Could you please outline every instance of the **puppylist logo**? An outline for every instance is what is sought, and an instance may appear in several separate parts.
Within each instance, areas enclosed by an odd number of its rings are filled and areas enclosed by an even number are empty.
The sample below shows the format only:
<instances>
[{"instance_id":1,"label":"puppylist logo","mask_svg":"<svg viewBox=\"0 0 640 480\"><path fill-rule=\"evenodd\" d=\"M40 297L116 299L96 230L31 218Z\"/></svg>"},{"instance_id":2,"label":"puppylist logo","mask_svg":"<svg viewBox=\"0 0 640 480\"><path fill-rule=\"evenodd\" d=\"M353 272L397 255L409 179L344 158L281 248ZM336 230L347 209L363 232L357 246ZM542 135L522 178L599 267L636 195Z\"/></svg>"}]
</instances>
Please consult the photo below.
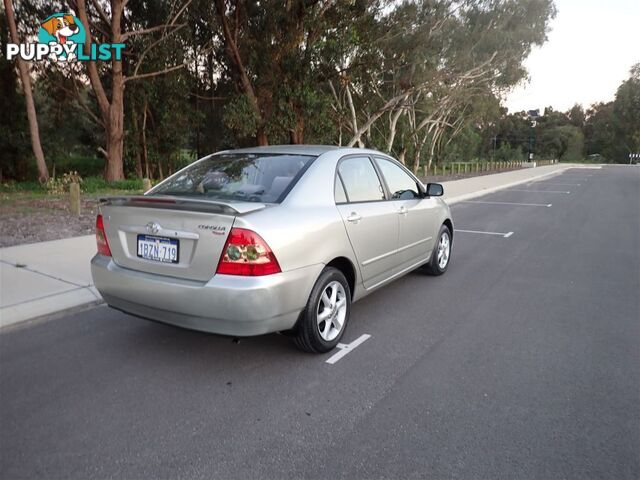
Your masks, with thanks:
<instances>
[{"instance_id":1,"label":"puppylist logo","mask_svg":"<svg viewBox=\"0 0 640 480\"><path fill-rule=\"evenodd\" d=\"M26 61L41 61L47 59L54 61L87 61L98 60L107 61L112 59L121 60L124 47L124 43L110 44L90 44L88 52L85 44L86 36L85 28L78 18L73 13L56 13L50 16L40 24L38 32L38 43L6 44L6 56L8 60L18 57Z\"/></svg>"}]
</instances>

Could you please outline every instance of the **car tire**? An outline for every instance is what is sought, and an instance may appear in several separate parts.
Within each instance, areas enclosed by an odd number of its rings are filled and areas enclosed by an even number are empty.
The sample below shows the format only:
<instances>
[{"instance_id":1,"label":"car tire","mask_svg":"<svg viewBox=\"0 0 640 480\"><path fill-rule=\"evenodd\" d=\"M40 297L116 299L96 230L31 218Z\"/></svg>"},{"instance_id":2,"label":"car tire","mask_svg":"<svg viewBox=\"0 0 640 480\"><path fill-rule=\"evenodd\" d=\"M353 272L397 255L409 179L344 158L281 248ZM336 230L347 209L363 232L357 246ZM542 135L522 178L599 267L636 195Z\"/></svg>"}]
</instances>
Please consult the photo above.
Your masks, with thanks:
<instances>
[{"instance_id":1,"label":"car tire","mask_svg":"<svg viewBox=\"0 0 640 480\"><path fill-rule=\"evenodd\" d=\"M342 337L346 328L350 314L351 304L351 293L349 284L341 271L332 267L327 267L321 273L312 290L305 308L300 316L295 333L294 341L298 348L304 351L314 353L323 353L334 349Z\"/></svg>"},{"instance_id":2,"label":"car tire","mask_svg":"<svg viewBox=\"0 0 640 480\"><path fill-rule=\"evenodd\" d=\"M443 275L447 270L450 263L451 256L452 236L450 229L446 224L443 224L440 229L437 238L430 260L423 268L426 273L433 276Z\"/></svg>"}]
</instances>

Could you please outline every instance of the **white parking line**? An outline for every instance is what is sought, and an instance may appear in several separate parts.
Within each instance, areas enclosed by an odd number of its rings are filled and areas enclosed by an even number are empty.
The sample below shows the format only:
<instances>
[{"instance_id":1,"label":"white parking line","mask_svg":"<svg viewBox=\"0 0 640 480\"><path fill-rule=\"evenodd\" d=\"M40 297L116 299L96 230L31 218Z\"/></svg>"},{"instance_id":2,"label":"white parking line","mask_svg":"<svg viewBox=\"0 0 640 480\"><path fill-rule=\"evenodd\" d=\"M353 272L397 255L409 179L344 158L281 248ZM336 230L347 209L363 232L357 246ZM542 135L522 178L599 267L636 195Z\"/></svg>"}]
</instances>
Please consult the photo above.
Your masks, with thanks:
<instances>
[{"instance_id":1,"label":"white parking line","mask_svg":"<svg viewBox=\"0 0 640 480\"><path fill-rule=\"evenodd\" d=\"M548 208L552 206L552 204L543 204L523 203L507 202L485 201L462 201L461 203L485 204L489 204L512 205L529 206L542 207L546 207Z\"/></svg>"},{"instance_id":2,"label":"white parking line","mask_svg":"<svg viewBox=\"0 0 640 480\"><path fill-rule=\"evenodd\" d=\"M336 347L341 350L339 351L326 360L326 363L334 364L347 354L372 336L368 334L364 334L349 344L338 343Z\"/></svg>"},{"instance_id":3,"label":"white parking line","mask_svg":"<svg viewBox=\"0 0 640 480\"><path fill-rule=\"evenodd\" d=\"M532 182L531 184L535 183L536 184L540 186L581 186L581 184L579 183L551 183L543 182L545 183L539 182Z\"/></svg>"},{"instance_id":4,"label":"white parking line","mask_svg":"<svg viewBox=\"0 0 640 480\"><path fill-rule=\"evenodd\" d=\"M503 233L501 232L495 232L479 231L471 230L455 229L455 232L469 233L476 234L481 234L490 235L501 236L505 238L508 238L513 235L514 232Z\"/></svg>"},{"instance_id":5,"label":"white parking line","mask_svg":"<svg viewBox=\"0 0 640 480\"><path fill-rule=\"evenodd\" d=\"M542 190L534 190L514 189L509 189L506 191L519 192L524 192L545 193L554 193L569 194L572 192L568 191L562 191Z\"/></svg>"}]
</instances>

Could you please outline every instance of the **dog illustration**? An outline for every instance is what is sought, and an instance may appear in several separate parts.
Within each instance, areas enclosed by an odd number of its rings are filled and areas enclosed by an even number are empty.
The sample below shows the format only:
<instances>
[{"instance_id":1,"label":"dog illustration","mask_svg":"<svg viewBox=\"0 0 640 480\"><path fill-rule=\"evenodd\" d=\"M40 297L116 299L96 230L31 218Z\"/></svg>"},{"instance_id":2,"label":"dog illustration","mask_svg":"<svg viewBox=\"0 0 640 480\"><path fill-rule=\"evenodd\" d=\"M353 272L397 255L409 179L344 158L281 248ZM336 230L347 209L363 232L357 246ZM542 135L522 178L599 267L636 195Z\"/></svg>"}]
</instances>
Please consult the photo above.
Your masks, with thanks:
<instances>
[{"instance_id":1,"label":"dog illustration","mask_svg":"<svg viewBox=\"0 0 640 480\"><path fill-rule=\"evenodd\" d=\"M51 18L40 25L61 44L74 43L67 39L69 37L75 34L79 31L79 27L76 24L73 16L69 14Z\"/></svg>"}]
</instances>

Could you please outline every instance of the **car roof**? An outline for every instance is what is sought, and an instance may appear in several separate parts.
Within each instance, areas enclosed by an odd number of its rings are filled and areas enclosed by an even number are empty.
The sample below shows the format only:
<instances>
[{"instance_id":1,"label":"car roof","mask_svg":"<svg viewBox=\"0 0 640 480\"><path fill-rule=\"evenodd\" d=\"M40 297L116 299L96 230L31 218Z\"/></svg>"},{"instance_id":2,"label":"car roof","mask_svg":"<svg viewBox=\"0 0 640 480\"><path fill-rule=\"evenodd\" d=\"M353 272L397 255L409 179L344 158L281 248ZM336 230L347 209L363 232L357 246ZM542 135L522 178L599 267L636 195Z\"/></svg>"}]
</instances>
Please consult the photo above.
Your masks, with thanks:
<instances>
[{"instance_id":1,"label":"car roof","mask_svg":"<svg viewBox=\"0 0 640 480\"><path fill-rule=\"evenodd\" d=\"M262 146L245 148L239 149L227 150L217 153L247 153L280 154L305 155L320 156L327 152L340 150L346 153L371 153L382 154L373 150L350 147L343 147L324 145L271 145L269 146Z\"/></svg>"}]
</instances>

